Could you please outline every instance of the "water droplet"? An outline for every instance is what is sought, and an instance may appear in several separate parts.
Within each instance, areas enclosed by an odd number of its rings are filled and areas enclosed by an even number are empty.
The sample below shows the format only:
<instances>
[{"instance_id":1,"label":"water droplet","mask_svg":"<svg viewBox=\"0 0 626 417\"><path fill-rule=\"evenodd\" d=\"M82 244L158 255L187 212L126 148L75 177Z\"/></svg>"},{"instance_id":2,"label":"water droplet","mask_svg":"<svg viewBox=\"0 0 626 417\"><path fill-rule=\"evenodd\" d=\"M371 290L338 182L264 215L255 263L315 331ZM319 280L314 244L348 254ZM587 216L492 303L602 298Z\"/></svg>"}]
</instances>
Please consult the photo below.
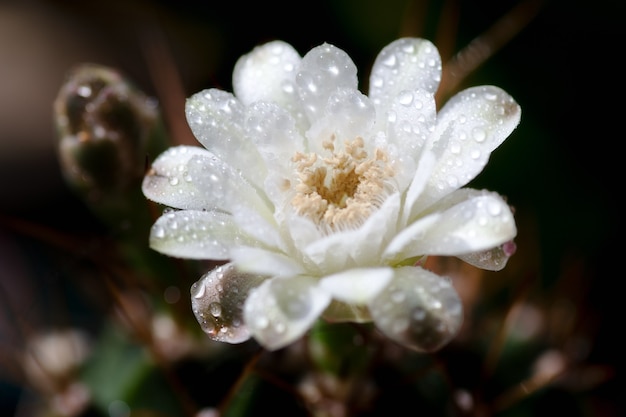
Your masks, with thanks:
<instances>
[{"instance_id":1,"label":"water droplet","mask_svg":"<svg viewBox=\"0 0 626 417\"><path fill-rule=\"evenodd\" d=\"M473 139L477 142L483 142L486 138L486 133L484 129L477 127L472 130L472 135Z\"/></svg>"},{"instance_id":2,"label":"water droplet","mask_svg":"<svg viewBox=\"0 0 626 417\"><path fill-rule=\"evenodd\" d=\"M409 106L413 101L413 94L409 91L404 91L398 96L399 103L405 106Z\"/></svg>"},{"instance_id":3,"label":"water droplet","mask_svg":"<svg viewBox=\"0 0 626 417\"><path fill-rule=\"evenodd\" d=\"M383 64L389 67L394 67L397 63L397 61L396 56L392 54L393 55L390 55L383 60Z\"/></svg>"},{"instance_id":4,"label":"water droplet","mask_svg":"<svg viewBox=\"0 0 626 417\"><path fill-rule=\"evenodd\" d=\"M496 202L490 202L488 205L487 209L489 214L491 214L493 216L497 216L501 214L502 212L502 208L500 204Z\"/></svg>"},{"instance_id":5,"label":"water droplet","mask_svg":"<svg viewBox=\"0 0 626 417\"><path fill-rule=\"evenodd\" d=\"M164 228L160 226L156 226L153 231L153 236L160 239L165 237L165 230Z\"/></svg>"},{"instance_id":6,"label":"water droplet","mask_svg":"<svg viewBox=\"0 0 626 417\"><path fill-rule=\"evenodd\" d=\"M222 307L220 303L216 302L212 302L209 306L209 311L211 315L215 317L219 317L221 315L222 311Z\"/></svg>"},{"instance_id":7,"label":"water droplet","mask_svg":"<svg viewBox=\"0 0 626 417\"><path fill-rule=\"evenodd\" d=\"M179 179L176 177L171 177L169 180L169 184L173 186L177 185L179 183Z\"/></svg>"}]
</instances>

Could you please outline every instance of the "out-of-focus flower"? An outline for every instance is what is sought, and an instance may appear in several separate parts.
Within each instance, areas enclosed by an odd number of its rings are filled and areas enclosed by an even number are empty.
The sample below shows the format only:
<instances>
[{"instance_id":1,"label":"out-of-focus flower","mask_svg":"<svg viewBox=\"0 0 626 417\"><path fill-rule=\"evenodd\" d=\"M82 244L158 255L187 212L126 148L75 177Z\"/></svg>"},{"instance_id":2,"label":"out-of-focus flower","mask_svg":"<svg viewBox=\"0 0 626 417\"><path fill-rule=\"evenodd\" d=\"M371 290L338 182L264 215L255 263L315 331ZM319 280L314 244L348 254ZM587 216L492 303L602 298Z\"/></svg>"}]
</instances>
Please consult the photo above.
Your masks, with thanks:
<instances>
[{"instance_id":1,"label":"out-of-focus flower","mask_svg":"<svg viewBox=\"0 0 626 417\"><path fill-rule=\"evenodd\" d=\"M494 86L472 87L457 94L437 113L434 95L441 77L441 59L435 46L425 39L400 38L383 49L373 65L367 97L358 90L357 68L345 52L330 44L319 45L302 57L288 44L278 40L260 46L238 60L233 73L234 94L216 89L201 91L187 100L186 115L191 128L203 147L173 147L156 159L142 186L145 197L169 207L151 228L150 247L174 257L230 261L203 276L192 288L193 309L205 332L215 340L236 343L253 337L268 349L279 349L301 337L320 316L330 321L373 322L386 336L416 350L431 351L440 348L456 334L462 322L462 304L449 280L419 266L428 255L455 256L483 269L501 270L511 254L517 227L508 204L496 193L463 187L482 171L492 151L504 141L520 121L520 107L507 93Z\"/></svg>"},{"instance_id":2,"label":"out-of-focus flower","mask_svg":"<svg viewBox=\"0 0 626 417\"><path fill-rule=\"evenodd\" d=\"M152 152L163 150L164 132L157 101L138 89L118 71L108 67L94 64L80 64L70 71L54 102L54 121L57 129L60 166L67 183L75 189L92 205L118 206L126 204L129 193L136 192L145 172L145 158Z\"/></svg>"}]
</instances>

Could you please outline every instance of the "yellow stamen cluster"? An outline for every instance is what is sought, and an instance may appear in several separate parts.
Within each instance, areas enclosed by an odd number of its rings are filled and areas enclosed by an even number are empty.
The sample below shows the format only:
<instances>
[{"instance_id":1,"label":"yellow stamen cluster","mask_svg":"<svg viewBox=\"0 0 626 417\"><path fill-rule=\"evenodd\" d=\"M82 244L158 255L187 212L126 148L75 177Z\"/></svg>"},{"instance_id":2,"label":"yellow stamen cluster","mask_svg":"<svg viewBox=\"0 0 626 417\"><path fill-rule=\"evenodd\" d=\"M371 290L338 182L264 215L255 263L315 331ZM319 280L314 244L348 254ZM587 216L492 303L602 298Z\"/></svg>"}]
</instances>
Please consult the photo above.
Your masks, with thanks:
<instances>
[{"instance_id":1,"label":"yellow stamen cluster","mask_svg":"<svg viewBox=\"0 0 626 417\"><path fill-rule=\"evenodd\" d=\"M393 176L393 171L388 162L388 156L383 150L376 148L371 156L364 148L364 140L360 137L344 142L343 150L335 148L335 137L333 136L323 143L323 148L331 154L325 159L315 153L296 153L292 159L296 166L299 182L296 186L296 194L291 203L299 214L308 217L319 225L326 232L358 227L368 218L371 213L381 205L385 197L385 180Z\"/></svg>"}]
</instances>

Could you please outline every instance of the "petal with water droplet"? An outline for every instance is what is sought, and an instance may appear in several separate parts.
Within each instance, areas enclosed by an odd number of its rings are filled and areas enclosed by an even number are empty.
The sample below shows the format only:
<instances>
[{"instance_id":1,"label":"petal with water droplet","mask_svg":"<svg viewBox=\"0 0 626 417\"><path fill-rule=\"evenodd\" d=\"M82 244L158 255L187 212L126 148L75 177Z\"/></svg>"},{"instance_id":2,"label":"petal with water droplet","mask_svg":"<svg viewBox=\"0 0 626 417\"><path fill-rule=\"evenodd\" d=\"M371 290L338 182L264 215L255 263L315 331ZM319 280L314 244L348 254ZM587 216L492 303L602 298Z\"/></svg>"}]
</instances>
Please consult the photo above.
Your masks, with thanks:
<instances>
[{"instance_id":1,"label":"petal with water droplet","mask_svg":"<svg viewBox=\"0 0 626 417\"><path fill-rule=\"evenodd\" d=\"M301 276L294 277L278 277L266 281L251 291L249 296L245 303L244 310L245 323L256 340L267 349L274 350L284 347L300 338L312 325L328 305L331 299L329 295L317 286L317 280L311 277Z\"/></svg>"},{"instance_id":2,"label":"petal with water droplet","mask_svg":"<svg viewBox=\"0 0 626 417\"><path fill-rule=\"evenodd\" d=\"M427 190L428 200L424 200L425 205L440 197L464 186L477 176L484 168L493 150L502 144L520 122L521 109L511 96L496 86L481 86L467 89L457 94L448 101L437 115L437 125L433 137L432 149L437 156L438 162L428 184Z\"/></svg>"},{"instance_id":3,"label":"petal with water droplet","mask_svg":"<svg viewBox=\"0 0 626 417\"><path fill-rule=\"evenodd\" d=\"M273 207L265 195L257 191L258 189L251 184L236 170L215 156L209 157L205 155L192 158L188 164L188 171L196 183L199 190L205 195L211 197L220 210L231 213L241 229L258 240L274 246L279 239L275 227L275 222L273 216Z\"/></svg>"},{"instance_id":4,"label":"petal with water droplet","mask_svg":"<svg viewBox=\"0 0 626 417\"><path fill-rule=\"evenodd\" d=\"M297 51L288 43L276 40L256 47L249 53L241 57L235 65L233 76L233 91L243 104L249 105L258 101L274 102L280 105L288 107L295 99L293 86L295 77L301 58Z\"/></svg>"},{"instance_id":5,"label":"petal with water droplet","mask_svg":"<svg viewBox=\"0 0 626 417\"><path fill-rule=\"evenodd\" d=\"M322 278L320 282L320 287L330 293L333 298L351 304L365 304L381 292L391 279L393 275L392 268L357 268L345 271Z\"/></svg>"},{"instance_id":6,"label":"petal with water droplet","mask_svg":"<svg viewBox=\"0 0 626 417\"><path fill-rule=\"evenodd\" d=\"M297 91L309 120L315 120L325 109L331 93L340 88L347 88L353 90L358 89L357 69L351 58L342 50L332 45L326 43L312 49L303 57L296 79Z\"/></svg>"},{"instance_id":7,"label":"petal with water droplet","mask_svg":"<svg viewBox=\"0 0 626 417\"><path fill-rule=\"evenodd\" d=\"M482 251L469 253L470 254L457 255L458 258L472 265L482 269L493 271L500 271L505 267L510 257L516 252L516 244L511 240L494 248Z\"/></svg>"},{"instance_id":8,"label":"petal with water droplet","mask_svg":"<svg viewBox=\"0 0 626 417\"><path fill-rule=\"evenodd\" d=\"M323 147L323 143L327 138L334 137L339 138L341 141L358 137L365 138L369 136L375 120L375 109L368 97L356 90L343 88L334 91L328 99L326 104L313 124L307 134L309 141L310 150L324 156L326 152Z\"/></svg>"},{"instance_id":9,"label":"petal with water droplet","mask_svg":"<svg viewBox=\"0 0 626 417\"><path fill-rule=\"evenodd\" d=\"M249 339L250 335L248 328L243 319L243 305L251 289L259 284L266 278L258 275L241 273L236 270L233 264L229 263L215 268L202 276L191 288L191 298L192 310L202 329L212 340L230 343L240 343Z\"/></svg>"},{"instance_id":10,"label":"petal with water droplet","mask_svg":"<svg viewBox=\"0 0 626 417\"><path fill-rule=\"evenodd\" d=\"M212 211L182 210L168 212L159 217L152 227L149 239L150 247L158 252L175 257L194 259L201 259L224 260L229 258L229 250L234 246L246 243L251 243L255 241L241 231L235 223L230 215L220 212Z\"/></svg>"},{"instance_id":11,"label":"petal with water droplet","mask_svg":"<svg viewBox=\"0 0 626 417\"><path fill-rule=\"evenodd\" d=\"M244 129L246 133L252 140L265 160L267 165L278 171L286 171L290 165L284 163L292 158L296 151L304 151L304 139L296 127L295 121L289 112L272 102L256 102L248 106Z\"/></svg>"},{"instance_id":12,"label":"petal with water droplet","mask_svg":"<svg viewBox=\"0 0 626 417\"><path fill-rule=\"evenodd\" d=\"M450 281L431 272L418 267L404 267L394 269L394 275L392 280L378 296L369 305L371 314L377 327L389 337L405 346L416 350L429 352L437 350L449 342L458 332L462 324L463 318L462 303Z\"/></svg>"},{"instance_id":13,"label":"petal with water droplet","mask_svg":"<svg viewBox=\"0 0 626 417\"><path fill-rule=\"evenodd\" d=\"M386 123L387 140L398 148L397 159L402 162L403 169L411 172L415 172L415 163L420 157L424 149L425 144L432 133L436 120L436 107L433 95L423 90L404 90L391 102L386 114L385 126Z\"/></svg>"},{"instance_id":14,"label":"petal with water droplet","mask_svg":"<svg viewBox=\"0 0 626 417\"><path fill-rule=\"evenodd\" d=\"M151 200L170 207L182 209L208 209L215 206L215 202L208 196L200 192L194 179L188 172L187 163L192 157L200 155L210 157L211 153L201 147L185 146L177 146L169 149L160 155L153 163L150 170L143 179L142 190L145 196Z\"/></svg>"},{"instance_id":15,"label":"petal with water droplet","mask_svg":"<svg viewBox=\"0 0 626 417\"><path fill-rule=\"evenodd\" d=\"M450 194L428 210L433 213L423 218L400 233L389 246L394 250L390 253L400 253L402 258L410 258L423 255L448 255L455 256L490 249L502 244L514 238L517 232L515 222L510 208L506 202L496 193L465 188ZM432 220L418 229L414 226L424 223L428 219Z\"/></svg>"},{"instance_id":16,"label":"petal with water droplet","mask_svg":"<svg viewBox=\"0 0 626 417\"><path fill-rule=\"evenodd\" d=\"M441 59L437 49L429 40L414 38L401 38L391 43L381 50L373 65L370 78L369 95L379 109L389 109L392 101L396 99L403 91L409 91L422 90L433 95L438 88L441 78Z\"/></svg>"},{"instance_id":17,"label":"petal with water droplet","mask_svg":"<svg viewBox=\"0 0 626 417\"><path fill-rule=\"evenodd\" d=\"M261 184L266 174L266 168L254 145L243 129L246 114L246 110L242 103L230 93L216 89L208 89L197 93L187 99L185 110L187 121L194 135L203 146L226 163L235 168L239 169L250 182Z\"/></svg>"},{"instance_id":18,"label":"petal with water droplet","mask_svg":"<svg viewBox=\"0 0 626 417\"><path fill-rule=\"evenodd\" d=\"M231 258L237 265L239 269L243 271L274 276L293 276L304 272L303 265L291 257L283 253L258 247L240 245L230 251Z\"/></svg>"}]
</instances>

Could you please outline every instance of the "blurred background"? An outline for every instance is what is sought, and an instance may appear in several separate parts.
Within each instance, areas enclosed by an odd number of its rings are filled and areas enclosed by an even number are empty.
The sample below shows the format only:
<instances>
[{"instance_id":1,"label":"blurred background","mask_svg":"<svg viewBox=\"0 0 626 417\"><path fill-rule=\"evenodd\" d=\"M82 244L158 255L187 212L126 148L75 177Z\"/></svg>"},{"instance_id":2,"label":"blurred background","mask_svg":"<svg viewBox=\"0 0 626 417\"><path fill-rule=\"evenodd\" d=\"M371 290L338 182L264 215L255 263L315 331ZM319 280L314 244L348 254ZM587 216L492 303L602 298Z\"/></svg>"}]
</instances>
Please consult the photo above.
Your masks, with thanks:
<instances>
[{"instance_id":1,"label":"blurred background","mask_svg":"<svg viewBox=\"0 0 626 417\"><path fill-rule=\"evenodd\" d=\"M254 2L249 4L193 0L127 1L0 0L0 379L0 414L8 416L61 415L196 415L256 415L248 410L223 405L257 375L251 392L268 392L295 415L325 415L310 410L328 396L316 382L316 395L307 396L305 365L290 356L264 354L252 343L227 348L204 342L188 305L188 288L209 265L170 261L171 282L161 277L150 284L151 267L141 272L148 280L134 279L138 261L116 243L128 236L114 227L63 179L58 154L59 136L54 123L53 104L70 70L81 63L95 63L118 70L158 103L169 143L194 143L184 119L184 98L205 88L216 87L231 91L231 73L237 58L259 44L276 38L288 41L302 54L325 41L344 49L356 62L364 91L372 64L379 50L399 36L424 36L438 45L443 59L468 76L447 80L450 93L473 85L494 84L509 92L522 106L522 124L492 156L488 167L472 184L502 193L515 208L518 225L517 252L503 272L483 274L439 259L438 267L460 277L457 283L468 307L468 318L459 339L433 356L394 351L373 362L371 378L376 393L365 406L351 398L344 415L380 415L393 402L437 415L519 415L622 416L626 392L621 354L624 350L620 283L624 275L618 262L623 253L621 206L617 199L622 188L622 152L624 105L620 105L624 71L620 60L625 39L626 3L620 0L574 1L454 0L327 0L309 3ZM178 333L159 333L152 327L160 304L192 334L188 347L161 345L182 340ZM32 344L51 331L64 336L51 348L53 360L31 353ZM392 393L384 389L386 377L411 374L411 380ZM157 344L157 367L142 355L147 340L140 337L142 325L151 329L148 344L152 355ZM447 383L426 383L418 371L434 367ZM257 410L276 410L250 394L239 400ZM147 229L138 224L132 233L147 245ZM164 400L166 391L182 403L184 412ZM113 321L130 332L109 331ZM156 156L141 154L140 168ZM177 355L162 354L164 349L185 351ZM56 362L71 363L55 373Z\"/></svg>"}]
</instances>

